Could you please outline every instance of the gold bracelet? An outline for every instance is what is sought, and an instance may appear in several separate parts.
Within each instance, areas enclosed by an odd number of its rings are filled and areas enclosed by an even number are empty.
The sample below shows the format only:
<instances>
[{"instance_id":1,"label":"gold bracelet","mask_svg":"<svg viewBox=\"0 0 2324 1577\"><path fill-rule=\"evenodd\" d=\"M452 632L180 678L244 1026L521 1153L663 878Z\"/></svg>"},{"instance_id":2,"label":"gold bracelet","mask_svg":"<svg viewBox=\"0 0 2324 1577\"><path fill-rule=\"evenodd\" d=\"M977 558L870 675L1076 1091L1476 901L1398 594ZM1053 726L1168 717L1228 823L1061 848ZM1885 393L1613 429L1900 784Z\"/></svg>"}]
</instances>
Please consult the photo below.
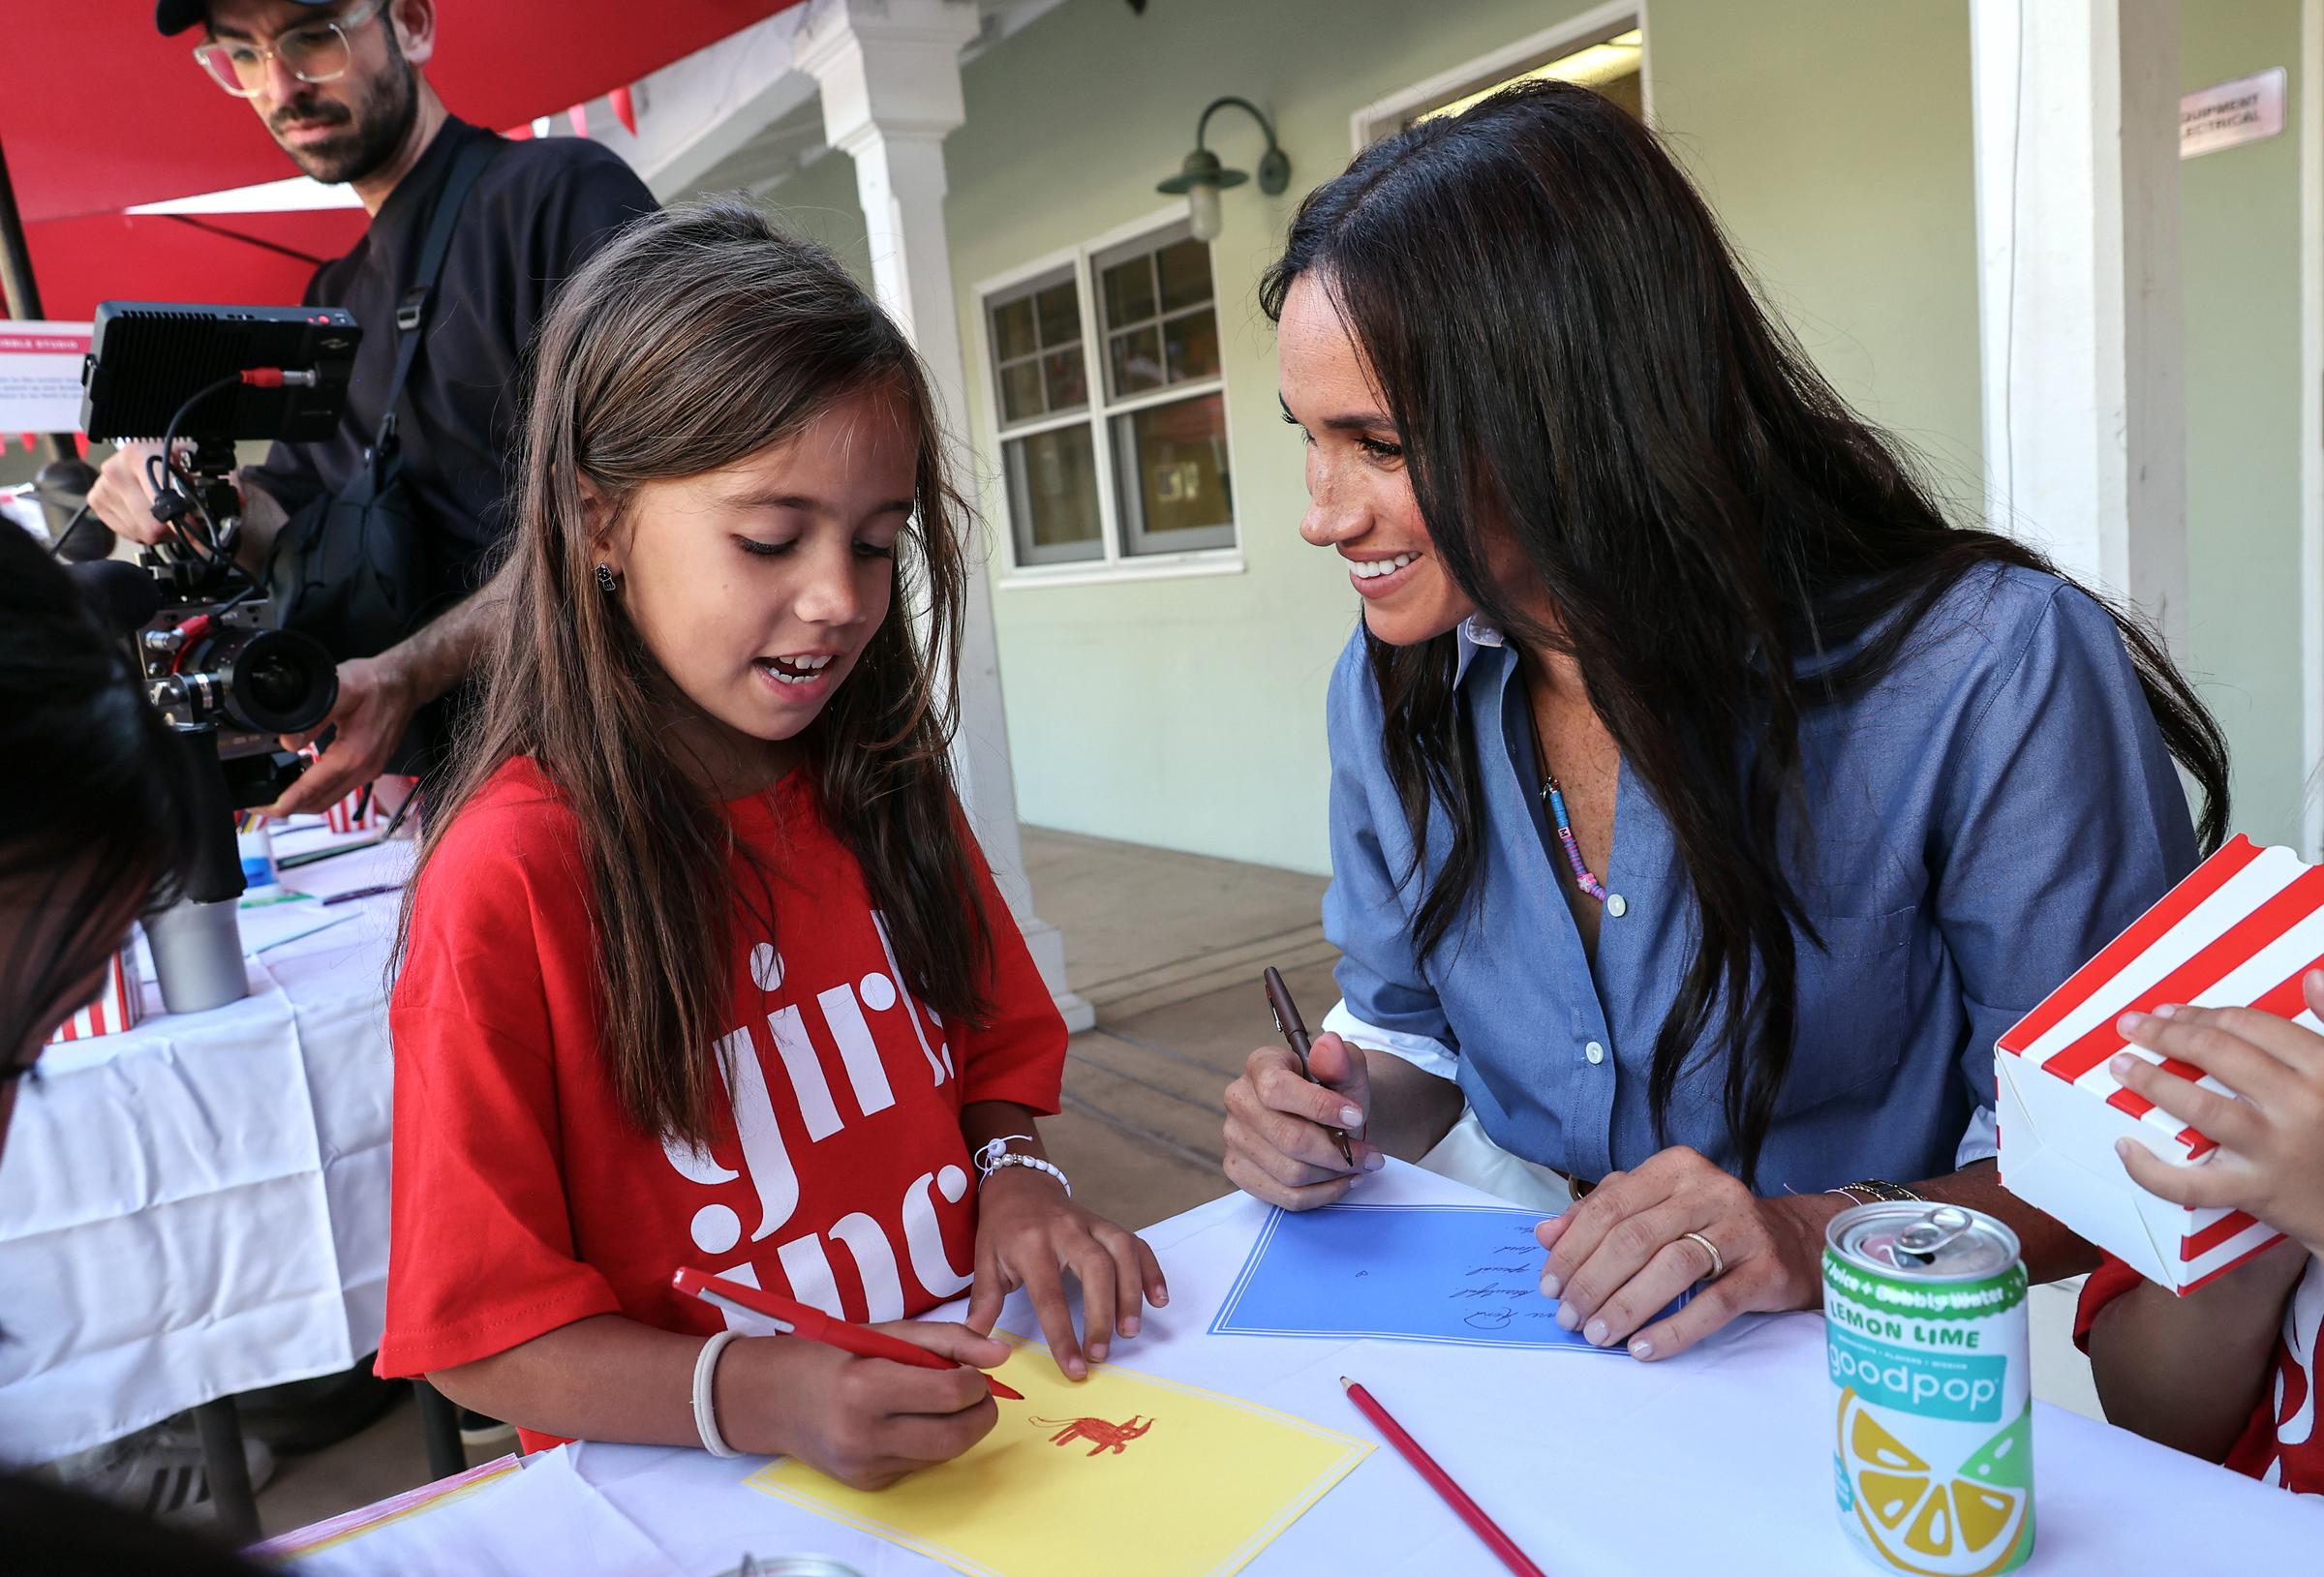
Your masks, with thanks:
<instances>
[{"instance_id":1,"label":"gold bracelet","mask_svg":"<svg viewBox=\"0 0 2324 1577\"><path fill-rule=\"evenodd\" d=\"M1922 1196L1904 1186L1881 1179L1861 1179L1829 1191L1853 1199L1853 1191L1861 1190L1872 1197L1872 1200L1880 1202L1926 1202Z\"/></svg>"}]
</instances>

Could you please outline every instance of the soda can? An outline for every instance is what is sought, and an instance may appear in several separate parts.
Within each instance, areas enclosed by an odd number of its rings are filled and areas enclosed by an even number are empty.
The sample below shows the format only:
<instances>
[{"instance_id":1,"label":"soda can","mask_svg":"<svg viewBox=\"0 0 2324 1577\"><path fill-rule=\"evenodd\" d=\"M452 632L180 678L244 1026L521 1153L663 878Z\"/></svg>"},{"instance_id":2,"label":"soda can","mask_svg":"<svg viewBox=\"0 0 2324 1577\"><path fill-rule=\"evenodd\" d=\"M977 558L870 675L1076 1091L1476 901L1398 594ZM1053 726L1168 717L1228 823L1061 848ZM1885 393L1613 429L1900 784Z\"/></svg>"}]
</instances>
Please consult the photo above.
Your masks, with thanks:
<instances>
[{"instance_id":1,"label":"soda can","mask_svg":"<svg viewBox=\"0 0 2324 1577\"><path fill-rule=\"evenodd\" d=\"M792 1555L759 1558L747 1555L741 1563L721 1573L718 1577L864 1577L858 1568L825 1557L810 1555Z\"/></svg>"},{"instance_id":2,"label":"soda can","mask_svg":"<svg viewBox=\"0 0 2324 1577\"><path fill-rule=\"evenodd\" d=\"M1900 1201L1865 1204L1844 1211L1828 1225L1823 1267L1828 1366L1836 1403L1834 1471L1839 1518L1848 1534L1881 1570L1919 1577L1979 1577L2012 1570L2029 1560L2034 1539L2027 1281L2016 1235L1999 1220L1957 1205Z\"/></svg>"}]
</instances>

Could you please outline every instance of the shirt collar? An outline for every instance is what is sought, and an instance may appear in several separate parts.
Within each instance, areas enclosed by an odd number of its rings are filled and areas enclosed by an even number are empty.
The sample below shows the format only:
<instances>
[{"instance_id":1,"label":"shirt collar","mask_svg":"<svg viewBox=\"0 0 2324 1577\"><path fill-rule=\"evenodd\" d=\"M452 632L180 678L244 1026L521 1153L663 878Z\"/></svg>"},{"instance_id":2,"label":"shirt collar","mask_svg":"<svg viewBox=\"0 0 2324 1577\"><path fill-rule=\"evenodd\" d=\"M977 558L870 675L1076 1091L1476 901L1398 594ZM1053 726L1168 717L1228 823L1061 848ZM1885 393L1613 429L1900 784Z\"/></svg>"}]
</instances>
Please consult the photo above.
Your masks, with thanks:
<instances>
[{"instance_id":1,"label":"shirt collar","mask_svg":"<svg viewBox=\"0 0 2324 1577\"><path fill-rule=\"evenodd\" d=\"M1457 629L1455 680L1456 686L1462 682L1479 652L1485 649L1501 650L1506 644L1503 632L1478 616L1472 615L1461 622Z\"/></svg>"}]
</instances>

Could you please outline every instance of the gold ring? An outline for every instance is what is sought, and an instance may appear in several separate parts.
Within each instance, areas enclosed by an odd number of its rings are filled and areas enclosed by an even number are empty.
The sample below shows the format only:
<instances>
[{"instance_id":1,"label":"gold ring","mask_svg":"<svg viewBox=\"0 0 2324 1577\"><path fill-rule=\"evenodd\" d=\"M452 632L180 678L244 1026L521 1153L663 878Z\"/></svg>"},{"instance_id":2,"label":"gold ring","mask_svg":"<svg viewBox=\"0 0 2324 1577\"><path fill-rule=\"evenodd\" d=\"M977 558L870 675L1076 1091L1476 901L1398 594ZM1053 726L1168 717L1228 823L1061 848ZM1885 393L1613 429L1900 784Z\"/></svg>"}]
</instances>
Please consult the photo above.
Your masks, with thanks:
<instances>
[{"instance_id":1,"label":"gold ring","mask_svg":"<svg viewBox=\"0 0 2324 1577\"><path fill-rule=\"evenodd\" d=\"M1709 1255L1712 1266L1709 1272L1698 1279L1698 1284L1718 1280L1725 1272L1724 1258L1717 1246L1699 1231L1689 1231L1681 1235L1683 1239L1693 1241Z\"/></svg>"}]
</instances>

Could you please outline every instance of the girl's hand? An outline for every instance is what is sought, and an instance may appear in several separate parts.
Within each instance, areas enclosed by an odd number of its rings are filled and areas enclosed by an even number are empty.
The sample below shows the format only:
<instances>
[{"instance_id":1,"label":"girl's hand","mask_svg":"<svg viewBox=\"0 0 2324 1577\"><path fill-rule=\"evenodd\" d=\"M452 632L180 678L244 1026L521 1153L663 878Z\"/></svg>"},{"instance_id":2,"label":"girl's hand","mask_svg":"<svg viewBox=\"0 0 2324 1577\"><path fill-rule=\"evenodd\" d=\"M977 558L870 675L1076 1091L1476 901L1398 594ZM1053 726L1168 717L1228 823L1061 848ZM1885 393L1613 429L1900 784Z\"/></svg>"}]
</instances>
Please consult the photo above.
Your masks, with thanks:
<instances>
[{"instance_id":1,"label":"girl's hand","mask_svg":"<svg viewBox=\"0 0 2324 1577\"><path fill-rule=\"evenodd\" d=\"M1087 1361L1104 1361L1111 1337L1132 1338L1139 1332L1142 1299L1159 1308L1168 1302L1167 1285L1151 1249L1133 1233L1073 1203L1056 1181L1028 1168L996 1169L981 1184L974 1279L965 1323L974 1332L989 1334L1008 1293L1021 1287L1027 1289L1045 1339L1062 1373L1077 1381L1087 1375L1083 1347L1076 1338L1061 1273L1071 1269L1082 1287Z\"/></svg>"},{"instance_id":2,"label":"girl's hand","mask_svg":"<svg viewBox=\"0 0 2324 1577\"><path fill-rule=\"evenodd\" d=\"M1361 1175L1385 1166L1384 1152L1361 1139L1372 1100L1367 1062L1361 1053L1329 1031L1312 1039L1308 1065L1319 1082L1310 1082L1300 1074L1296 1056L1281 1043L1252 1051L1243 1074L1225 1091L1225 1175L1245 1193L1288 1210L1301 1211L1339 1200ZM1348 1133L1353 1166L1341 1154L1331 1129Z\"/></svg>"},{"instance_id":3,"label":"girl's hand","mask_svg":"<svg viewBox=\"0 0 2324 1577\"><path fill-rule=\"evenodd\" d=\"M2118 1083L2216 1140L2221 1148L2201 1166L2173 1165L2129 1138L2117 1141L2117 1150L2133 1181L2159 1198L2190 1208L2239 1208L2324 1256L2324 1037L2278 1016L2248 1008L2207 1009L2166 1005L2151 1015L2125 1014L2117 1026L2129 1042L2217 1078L2242 1098L2232 1099L2125 1052L2116 1055L2109 1068ZM2324 1018L2324 969L2308 973L2303 989L2309 1009Z\"/></svg>"},{"instance_id":4,"label":"girl's hand","mask_svg":"<svg viewBox=\"0 0 2324 1577\"><path fill-rule=\"evenodd\" d=\"M879 1490L918 1469L959 1457L994 1427L998 1414L982 1369L1007 1360L1007 1345L950 1322L892 1321L872 1327L973 1367L935 1371L844 1352L819 1343L780 1337L737 1342L720 1357L716 1408L730 1445L754 1454L792 1454L838 1481L861 1490Z\"/></svg>"},{"instance_id":5,"label":"girl's hand","mask_svg":"<svg viewBox=\"0 0 2324 1577\"><path fill-rule=\"evenodd\" d=\"M1535 1236L1551 1254L1541 1282L1544 1294L1560 1300L1559 1322L1601 1348L1627 1340L1633 1356L1655 1360L1679 1352L1746 1312L1814 1308L1820 1303L1822 1230L1843 1203L1820 1195L1762 1199L1694 1149L1681 1146L1662 1150L1632 1172L1615 1172L1562 1215L1540 1223ZM1674 1316L1642 1329L1669 1301L1718 1271ZM1697 1242L1686 1233L1697 1232L1716 1246L1719 1262Z\"/></svg>"}]
</instances>

